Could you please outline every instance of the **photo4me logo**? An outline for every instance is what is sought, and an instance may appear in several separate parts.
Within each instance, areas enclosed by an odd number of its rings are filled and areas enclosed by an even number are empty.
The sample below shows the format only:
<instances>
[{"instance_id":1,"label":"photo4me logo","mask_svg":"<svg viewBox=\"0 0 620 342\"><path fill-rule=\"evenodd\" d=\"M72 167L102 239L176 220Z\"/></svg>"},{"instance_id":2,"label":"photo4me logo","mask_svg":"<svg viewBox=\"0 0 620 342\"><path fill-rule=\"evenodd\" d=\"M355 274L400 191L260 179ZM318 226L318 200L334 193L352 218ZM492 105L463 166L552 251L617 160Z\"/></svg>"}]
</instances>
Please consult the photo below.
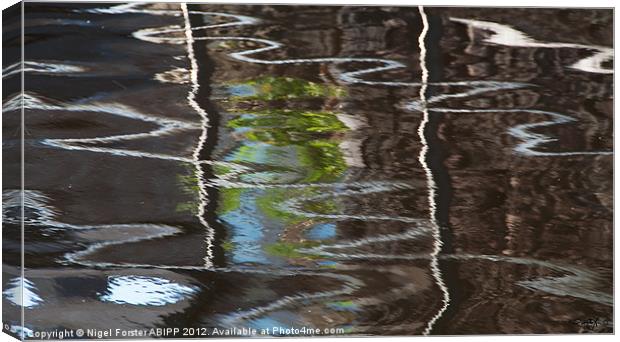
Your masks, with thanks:
<instances>
[{"instance_id":1,"label":"photo4me logo","mask_svg":"<svg viewBox=\"0 0 620 342\"><path fill-rule=\"evenodd\" d=\"M210 336L303 336L326 335L333 335L344 334L345 330L342 328L321 328L299 327L289 327L275 326L277 327L265 328L239 328L235 327L229 328L212 328Z\"/></svg>"}]
</instances>

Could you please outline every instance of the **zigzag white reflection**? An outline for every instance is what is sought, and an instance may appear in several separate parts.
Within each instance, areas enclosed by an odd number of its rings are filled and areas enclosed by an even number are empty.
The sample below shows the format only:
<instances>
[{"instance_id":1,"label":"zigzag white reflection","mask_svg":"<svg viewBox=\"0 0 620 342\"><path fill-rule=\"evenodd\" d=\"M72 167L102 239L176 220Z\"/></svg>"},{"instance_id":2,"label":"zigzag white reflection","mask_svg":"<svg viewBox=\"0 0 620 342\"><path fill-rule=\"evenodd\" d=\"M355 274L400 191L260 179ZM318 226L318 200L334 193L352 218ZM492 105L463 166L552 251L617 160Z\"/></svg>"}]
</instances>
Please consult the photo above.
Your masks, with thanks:
<instances>
[{"instance_id":1,"label":"zigzag white reflection","mask_svg":"<svg viewBox=\"0 0 620 342\"><path fill-rule=\"evenodd\" d=\"M141 30L133 34L136 38L156 42L180 43L198 40L227 40L248 41L266 45L265 47L230 53L231 57L245 62L263 64L341 63L359 62L383 65L381 66L340 73L338 78L345 83L379 86L413 87L430 86L461 86L472 88L458 93L437 95L426 100L426 108L432 111L456 113L527 113L551 116L552 120L539 123L518 125L509 129L509 133L523 141L514 148L516 152L532 156L562 156L595 154L612 154L612 151L542 152L535 149L542 144L556 140L545 135L531 132L531 130L540 127L575 122L574 118L559 113L530 109L459 109L430 107L427 105L448 99L469 97L490 91L509 90L527 87L527 84L515 82L482 81L440 82L431 83L382 81L367 81L359 78L363 75L404 68L404 64L391 60L376 58L328 58L265 60L247 56L281 48L282 44L270 40L247 37L193 37L191 31L256 24L259 20L246 16L214 12L188 11L186 7L182 7L182 11L168 10L151 10L138 8L141 4L134 3L115 6L107 9L90 9L86 12L115 14L124 13L142 13L164 15L184 16L186 27ZM193 129L202 129L203 133L199 142L199 146L204 143L205 125L209 124L207 115L194 101L199 86L196 82L197 66L192 57L193 51L189 42L188 54L193 67L191 73L192 89L188 96L189 103L201 115L201 126L170 119L156 119L149 115L142 115L120 104L62 105L47 105L35 97L25 94L26 108L35 108L51 110L79 110L101 112L159 124L160 128L151 132L135 134L83 139L45 139L44 144L72 150L84 150L94 152L109 153L121 156L153 158L196 163L196 151L192 159L146 152L90 146L79 146L80 143L108 142L137 139L168 134L178 130ZM488 41L492 43L505 43L512 42L513 46L544 47L598 48L584 45L559 43L541 43L532 40L520 32L505 26L489 22L452 18L452 20L496 32ZM187 26L189 13L233 18L237 21L191 28ZM33 65L23 71L32 72L78 72L77 67L48 63L26 62ZM406 108L412 110L420 110L420 99L407 104ZM184 33L186 37L159 37L160 34ZM9 74L19 71L14 65L6 69ZM593 72L598 68L581 68L581 70ZM19 105L19 99L15 98L15 106ZM12 106L7 102L6 107Z\"/></svg>"},{"instance_id":2,"label":"zigzag white reflection","mask_svg":"<svg viewBox=\"0 0 620 342\"><path fill-rule=\"evenodd\" d=\"M207 138L207 130L209 126L209 120L208 115L204 109L197 103L196 98L200 86L198 82L198 64L194 54L193 45L194 41L192 33L192 29L186 4L181 4L184 19L187 51L190 62L190 75L191 87L187 97L188 102L193 109L200 115L201 121L201 134L197 145L192 156L192 160L196 163L196 172L199 188L199 195L198 218L200 222L206 229L206 235L205 239L206 249L206 254L204 258L205 267L209 268L213 267L212 259L213 257L213 241L215 234L214 230L205 219L205 210L208 199L208 195L206 190L204 173L200 164L200 154Z\"/></svg>"},{"instance_id":3,"label":"zigzag white reflection","mask_svg":"<svg viewBox=\"0 0 620 342\"><path fill-rule=\"evenodd\" d=\"M591 45L553 42L541 42L529 37L524 33L509 26L493 22L484 21L460 18L450 18L451 21L462 23L467 25L470 30L476 29L493 32L490 36L483 40L488 43L507 46L531 48L550 48L554 49L561 48L565 48L587 50L596 50L597 52L590 56L579 60L570 66L570 68L588 72L612 74L614 70L602 67L603 63L609 61L613 58L613 49L608 47ZM470 37L473 37L471 30Z\"/></svg>"},{"instance_id":4,"label":"zigzag white reflection","mask_svg":"<svg viewBox=\"0 0 620 342\"><path fill-rule=\"evenodd\" d=\"M363 286L362 282L356 278L348 275L323 272L313 272L303 271L298 274L318 276L337 279L345 283L341 288L335 290L310 293L303 292L290 296L285 296L273 302L266 305L239 312L236 312L223 318L222 321L228 324L234 324L241 320L245 320L261 316L270 312L289 306L295 305L299 302L306 301L312 301L351 294L357 289Z\"/></svg>"},{"instance_id":5,"label":"zigzag white reflection","mask_svg":"<svg viewBox=\"0 0 620 342\"><path fill-rule=\"evenodd\" d=\"M7 67L2 70L2 78L7 78L13 75L21 73L22 71L30 73L53 74L57 75L60 74L70 74L84 72L87 70L83 67L58 63L45 62L25 61L22 63L15 63Z\"/></svg>"},{"instance_id":6,"label":"zigzag white reflection","mask_svg":"<svg viewBox=\"0 0 620 342\"><path fill-rule=\"evenodd\" d=\"M531 156L557 156L611 154L611 151L544 152L536 150L542 144L557 140L544 135L531 132L534 128L572 122L577 120L564 114L546 111L526 109L504 109L488 110L435 108L427 105L447 99L470 97L491 91L510 90L528 87L529 84L514 82L482 81L431 82L366 81L360 77L364 75L405 68L405 64L392 60L377 58L324 58L268 60L255 58L249 56L283 48L281 43L265 39L233 36L201 36L192 38L192 40L214 40L245 41L257 43L263 47L228 53L232 58L250 63L275 65L282 64L330 63L341 64L354 62L376 64L383 64L380 66L339 73L338 77L343 83L379 86L410 87L433 86L459 86L472 88L458 93L437 95L426 101L428 110L458 113L518 113L545 114L553 117L552 121L533 124L525 124L509 128L510 134L523 141L515 147L515 152ZM493 28L500 32L499 26L505 28L503 35L496 34L503 39L491 39L491 43L501 42L506 43L514 39L513 46L558 48L565 47L587 49L600 49L600 53L576 63L572 66L586 72L614 72L599 66L614 53L612 49L587 45L556 43L539 43L528 38L524 34L501 25L488 22L469 21L453 18L451 20L479 26L486 29ZM180 28L168 27L163 29L149 28L133 33L136 38L158 43L178 43L188 38L170 37L161 36L181 31ZM192 13L233 18L237 21L232 22L194 27L191 31L257 24L259 20L246 16L213 12L187 11ZM415 100L405 107L411 110L420 110L420 100ZM135 5L131 7L130 12L140 11ZM158 14L170 14L172 11L163 11ZM595 68L592 59L600 63ZM120 9L111 11L116 13Z\"/></svg>"},{"instance_id":7,"label":"zigzag white reflection","mask_svg":"<svg viewBox=\"0 0 620 342\"><path fill-rule=\"evenodd\" d=\"M533 156L562 156L578 154L612 154L606 151L574 152L541 152L534 149L546 142L553 141L550 137L530 132L534 128L571 122L576 119L558 113L526 109L471 110L428 107L429 104L452 98L462 98L493 91L523 88L528 84L513 82L480 81L427 83L427 74L421 82L369 81L362 79L364 75L389 71L407 67L400 62L377 58L323 58L268 60L249 57L281 48L282 44L270 40L250 37L214 37L204 36L194 37L192 31L256 24L259 20L249 17L224 13L189 11L184 3L180 11L139 9L139 4L127 4L104 9L87 10L94 13L141 13L159 15L183 16L186 27L172 26L161 29L146 29L135 32L133 37L156 43L186 43L191 66L190 74L191 90L188 94L188 101L201 117L201 125L197 125L168 119L155 119L116 104L105 104L87 105L86 110L122 116L153 123L160 127L150 132L85 139L45 139L48 145L67 149L106 153L122 156L163 159L191 163L197 166L200 182L201 209L203 213L207 186L268 188L275 187L349 187L339 195L365 194L370 192L394 190L394 184L380 186L372 191L366 188L371 182L335 184L267 184L232 181L228 179L250 169L242 165L199 160L199 153L205 141L208 116L195 100L199 85L197 81L197 65L191 44L198 40L224 40L252 42L264 47L229 53L234 59L250 63L275 65L284 64L325 63L342 64L354 62L380 65L341 73L337 76L343 83L397 87L420 87L420 99L409 104L408 109L422 111L424 118L418 132L422 140L425 126L432 111L460 113L488 112L527 113L550 116L553 120L541 123L520 125L510 128L509 133L524 141L515 148L516 152ZM436 267L438 258L465 260L473 259L536 266L572 274L568 276L520 281L521 286L558 295L569 295L609 305L609 295L588 289L597 276L581 269L533 259L483 255L438 255L440 246L434 214L431 214L431 228L427 227L424 220L393 217L391 219L414 223L414 227L404 233L392 234L306 249L302 251L340 259L379 259L410 260L429 259ZM83 146L78 144L130 140L156 136L187 129L202 129L202 134L191 158L119 149ZM99 263L85 260L87 255L107 245L124 243L128 241L114 241L95 244L85 251L68 255L67 259L75 263L90 267L162 268L168 269L211 270L227 272L239 270L268 274L307 274L331 276L330 272L314 273L298 270L282 270L209 267L209 257L212 246L209 239L205 264L209 268L195 266ZM334 253L327 250L355 247L372 243L413 239L430 232L436 241L431 255L383 255ZM349 283L339 290L285 297L267 306L251 310L232 317L236 319L255 316L290 304L301 299L314 298L350 293L359 285L349 279ZM199 166L204 163L219 163L234 167L232 172L215 180L206 182ZM191 28L188 14L198 14L232 18L237 21ZM26 105L48 110L84 110L84 105L59 104L49 105L32 96ZM424 94L429 86L443 86L466 87L467 91L436 96L426 99ZM596 55L578 65L583 67L577 69L589 72L602 72L596 68L583 66L605 61ZM343 219L384 220L389 218L381 216L336 215L328 218ZM424 333L430 332L432 325L445 309L449 299L444 290L444 306L428 325ZM308 215L299 209L296 201L289 201L282 207ZM429 197L434 198L434 187L426 165ZM424 142L426 149L421 152L420 161L424 166L428 147ZM439 270L435 267L433 273L437 282L442 284ZM551 47L567 47L544 43L536 43ZM169 37L176 34L183 34L185 37ZM362 190L350 190L357 185ZM425 17L421 8L420 13Z\"/></svg>"},{"instance_id":8,"label":"zigzag white reflection","mask_svg":"<svg viewBox=\"0 0 620 342\"><path fill-rule=\"evenodd\" d=\"M360 196L372 193L410 189L414 189L410 184L397 182L360 182L358 183L329 183L330 187L327 192L320 195L312 196L307 196L300 199L291 199L278 205L280 209L286 212L303 217L338 220L351 220L380 221L384 220L408 223L415 223L428 222L424 219L413 218L390 215L360 215L338 214L321 214L300 209L301 202L318 201L335 197L336 196L340 197L345 196ZM304 186L316 187L314 183L309 183Z\"/></svg>"},{"instance_id":9,"label":"zigzag white reflection","mask_svg":"<svg viewBox=\"0 0 620 342\"><path fill-rule=\"evenodd\" d=\"M259 269L251 267L216 267L169 265L160 265L129 263L119 263L97 262L88 260L88 256L105 247L171 236L181 232L174 226L147 224L76 225L58 221L56 217L60 215L59 211L50 204L50 198L40 191L28 190L24 193L24 202L29 212L33 213L32 217L27 218L27 224L31 226L39 226L49 230L64 230L68 229L87 232L97 230L104 232L108 232L116 230L123 231L130 229L145 229L149 233L142 236L128 236L121 234L122 238L93 243L85 249L80 251L67 253L62 262L97 268L149 268L198 271L233 272L239 272L281 276L296 276L301 275L318 276L337 279L345 283L339 289L309 293L302 293L291 296L286 296L264 307L258 307L242 312L236 312L230 316L223 317L224 321L231 322L246 318L254 317L272 310L293 304L297 301L303 300L307 301L336 296L350 294L356 289L362 286L360 281L351 276L310 271L303 269L270 269L266 267ZM15 223L10 211L21 207L21 190L5 190L3 194L3 219L10 223ZM38 297L32 296L29 306L37 306ZM34 284L28 282L29 289L34 288Z\"/></svg>"},{"instance_id":10,"label":"zigzag white reflection","mask_svg":"<svg viewBox=\"0 0 620 342\"><path fill-rule=\"evenodd\" d=\"M427 336L431 331L435 323L442 315L448 307L450 300L449 292L443 280L437 257L441 251L442 244L440 230L436 215L437 210L436 201L436 184L434 180L433 174L427 162L429 147L426 137L427 127L429 120L429 113L426 100L426 95L429 73L426 63L426 49L425 40L429 28L428 19L422 6L419 6L419 11L422 19L423 27L418 40L420 51L419 61L422 72L422 85L419 92L420 100L419 100L422 107L423 118L418 129L418 134L422 147L420 151L418 159L425 173L427 180L427 186L431 232L433 239L433 249L430 255L430 268L436 283L443 295L443 304L439 311L431 318L422 334Z\"/></svg>"},{"instance_id":11,"label":"zigzag white reflection","mask_svg":"<svg viewBox=\"0 0 620 342\"><path fill-rule=\"evenodd\" d=\"M97 230L107 232L116 230L123 231L130 229L143 229L148 232L140 236L125 236L121 239L91 244L88 248L82 251L67 253L63 262L72 262L80 264L82 257L92 253L106 246L126 243L158 238L166 236L170 236L180 232L180 229L172 226L160 224L106 224L100 225L78 224L73 224L60 221L56 218L60 215L59 211L50 204L51 199L47 195L40 191L34 190L5 190L3 193L3 200L2 217L4 222L15 224L21 223L12 212L21 208L22 198L23 193L23 204L28 214L24 219L24 223L29 226L37 226L44 230L53 231L58 231L71 230L77 233L84 231L88 231Z\"/></svg>"},{"instance_id":12,"label":"zigzag white reflection","mask_svg":"<svg viewBox=\"0 0 620 342\"><path fill-rule=\"evenodd\" d=\"M517 284L525 288L535 291L540 291L558 296L569 296L609 306L613 306L613 296L595 289L601 281L601 277L596 273L577 267L554 262L530 258L524 258L499 255L455 254L441 254L436 257L440 259L465 261L470 260L477 260L500 263L508 263L512 264L538 267L562 273L565 275L553 277L544 277L527 280L518 281ZM421 227L416 230L397 234L362 239L330 245L324 245L312 248L300 249L300 252L318 255L328 258L339 260L410 260L425 260L430 258L429 254L392 255L363 253L363 254L329 252L330 249L343 249L362 246L379 242L397 241L414 239L423 235L429 230Z\"/></svg>"},{"instance_id":13,"label":"zigzag white reflection","mask_svg":"<svg viewBox=\"0 0 620 342\"><path fill-rule=\"evenodd\" d=\"M154 115L141 113L128 106L116 103L92 102L88 104L74 103L63 103L44 98L35 94L26 92L22 96L18 94L9 99L4 105L3 112L18 111L23 104L24 109L51 111L78 112L103 113L150 123L159 127L148 132L107 136L103 137L83 138L43 139L42 144L70 150L78 150L108 153L121 156L129 156L176 160L192 162L192 160L179 157L154 154L146 152L91 146L83 146L83 144L108 143L113 142L135 140L151 137L162 136L184 130L201 128L194 123L160 117Z\"/></svg>"}]
</instances>

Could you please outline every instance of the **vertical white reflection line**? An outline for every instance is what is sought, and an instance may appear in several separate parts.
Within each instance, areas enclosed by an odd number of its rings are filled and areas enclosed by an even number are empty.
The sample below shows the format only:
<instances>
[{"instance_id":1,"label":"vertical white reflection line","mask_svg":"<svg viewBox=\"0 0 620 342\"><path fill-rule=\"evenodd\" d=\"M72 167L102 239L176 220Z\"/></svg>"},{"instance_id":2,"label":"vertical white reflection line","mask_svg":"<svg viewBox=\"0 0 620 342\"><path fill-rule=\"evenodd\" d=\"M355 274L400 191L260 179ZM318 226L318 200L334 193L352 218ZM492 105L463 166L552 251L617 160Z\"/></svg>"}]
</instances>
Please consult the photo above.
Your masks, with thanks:
<instances>
[{"instance_id":1,"label":"vertical white reflection line","mask_svg":"<svg viewBox=\"0 0 620 342\"><path fill-rule=\"evenodd\" d=\"M190 62L190 74L191 88L187 96L188 104L201 116L201 134L197 145L193 153L192 158L194 162L199 190L198 218L201 224L206 228L205 249L204 266L207 268L212 268L214 230L209 225L204 216L208 198L204 177L204 173L200 162L200 153L205 143L207 136L207 130L209 126L209 121L208 116L204 109L197 103L196 98L200 86L198 82L198 66L193 47L194 40L186 2L182 3L181 6L185 22L185 32L188 58Z\"/></svg>"},{"instance_id":2,"label":"vertical white reflection line","mask_svg":"<svg viewBox=\"0 0 620 342\"><path fill-rule=\"evenodd\" d=\"M420 51L420 55L419 59L422 72L422 80L419 93L423 116L420 126L418 128L418 134L422 146L418 159L426 175L431 228L433 239L433 250L430 255L430 266L432 274L443 295L443 302L442 306L437 313L431 318L422 334L428 335L431 331L435 322L438 320L448 307L450 299L448 290L443 281L441 271L438 264L438 255L441 250L442 243L441 239L439 226L437 222L436 213L435 191L436 187L432 172L427 163L427 157L429 148L425 135L426 128L429 121L429 115L426 95L429 73L426 64L426 52L425 40L429 27L427 17L422 6L419 6L419 11L422 19L423 27L418 40Z\"/></svg>"}]
</instances>

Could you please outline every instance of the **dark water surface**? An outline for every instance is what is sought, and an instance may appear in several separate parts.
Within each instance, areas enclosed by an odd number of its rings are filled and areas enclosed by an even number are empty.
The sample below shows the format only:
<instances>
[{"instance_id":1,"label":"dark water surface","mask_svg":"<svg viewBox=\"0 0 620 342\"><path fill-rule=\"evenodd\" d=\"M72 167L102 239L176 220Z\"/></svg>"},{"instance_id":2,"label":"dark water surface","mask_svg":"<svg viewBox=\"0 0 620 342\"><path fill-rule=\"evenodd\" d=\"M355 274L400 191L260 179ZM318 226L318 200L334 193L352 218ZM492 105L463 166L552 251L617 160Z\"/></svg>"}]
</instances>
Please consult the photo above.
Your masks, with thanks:
<instances>
[{"instance_id":1,"label":"dark water surface","mask_svg":"<svg viewBox=\"0 0 620 342\"><path fill-rule=\"evenodd\" d=\"M381 335L612 332L613 291L612 160L612 10L267 6L154 4L140 5L25 3L25 89L24 294L20 294L19 92L4 94L3 285L4 322L16 333L23 304L27 334L58 329L141 329L157 327L199 328L266 328L274 336L273 327L327 329L328 334ZM19 82L18 66L4 65L4 82Z\"/></svg>"}]
</instances>

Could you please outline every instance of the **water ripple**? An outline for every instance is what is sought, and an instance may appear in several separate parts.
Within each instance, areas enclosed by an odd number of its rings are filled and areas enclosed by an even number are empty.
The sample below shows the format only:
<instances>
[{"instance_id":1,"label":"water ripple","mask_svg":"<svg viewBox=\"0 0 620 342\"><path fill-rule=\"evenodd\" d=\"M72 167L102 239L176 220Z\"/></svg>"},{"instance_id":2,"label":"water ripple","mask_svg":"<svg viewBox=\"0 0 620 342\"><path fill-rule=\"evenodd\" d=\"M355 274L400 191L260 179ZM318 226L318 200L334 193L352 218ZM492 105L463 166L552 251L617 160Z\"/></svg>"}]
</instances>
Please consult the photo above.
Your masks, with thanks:
<instances>
[{"instance_id":1,"label":"water ripple","mask_svg":"<svg viewBox=\"0 0 620 342\"><path fill-rule=\"evenodd\" d=\"M58 211L49 204L50 199L41 192L30 190L24 191L24 205L38 214L28 224L83 230L83 237L89 238L89 231L108 231L102 242L94 238L90 246L82 251L67 253L64 262L98 268L150 268L226 272L244 272L281 275L310 275L336 279L345 284L339 289L285 296L268 304L225 316L222 320L230 322L261 316L269 312L310 300L317 300L350 294L365 284L355 277L328 272L318 272L304 268L234 267L222 268L214 267L212 261L214 231L204 219L207 200L206 187L271 189L275 188L325 188L329 190L319 195L290 199L279 205L280 209L299 216L338 220L387 220L412 224L406 232L386 234L306 248L300 251L336 260L429 260L435 281L442 290L442 306L428 323L423 333L429 334L434 323L446 309L450 299L438 266L438 259L466 261L477 260L539 267L558 272L564 275L523 280L516 283L525 288L561 296L567 295L607 305L612 305L612 297L595 289L599 276L594 272L549 261L493 255L459 254L441 254L441 242L434 208L435 186L432 174L426 162L428 149L424 134L429 117L433 112L472 114L479 113L532 114L547 117L547 121L518 125L507 129L510 134L522 141L514 149L517 153L530 156L610 155L612 151L584 151L548 152L539 150L542 145L556 139L532 131L538 128L573 123L577 119L561 113L531 109L456 109L431 106L445 100L470 97L488 92L513 90L533 86L525 83L489 81L429 82L424 62L425 54L424 40L428 27L424 10L420 7L424 28L419 38L423 76L421 82L387 81L368 81L365 76L405 68L405 64L393 60L370 57L331 57L270 60L254 57L284 47L280 42L254 37L193 35L197 31L259 24L260 19L227 13L188 10L184 3L179 10L155 10L143 8L140 4L133 3L104 8L82 10L90 13L107 14L136 13L183 17L184 25L143 29L132 33L135 38L154 43L186 44L190 65L188 69L177 69L169 73L154 76L160 81L189 82L188 103L199 115L200 123L171 119L141 112L128 106L116 103L94 102L89 104L57 102L32 93L14 96L3 105L6 112L22 108L50 111L63 111L108 114L154 124L157 128L147 132L88 138L44 139L43 144L57 148L104 153L126 157L151 158L188 163L194 166L199 180L199 218L206 231L204 266L175 265L155 265L132 263L107 263L88 260L89 256L103 247L174 235L180 230L173 226L148 224L82 225L64 223L57 221ZM239 176L254 171L253 167L240 163L200 160L200 153L206 141L209 116L196 100L200 86L198 82L198 65L192 46L194 41L243 41L255 43L261 47L228 53L232 59L249 63L269 65L331 63L336 65L359 63L372 65L358 70L340 72L337 77L342 83L384 87L419 87L419 99L409 102L404 108L422 113L424 117L417 131L423 146L418 159L426 173L427 191L431 213L427 219L386 215L322 214L302 210L302 202L319 201L337 196L364 196L371 193L413 189L411 184L391 181L324 183L319 182L275 184L267 182L239 181ZM510 27L490 22L450 18L473 28L493 32L484 42L494 44L527 47L595 49L596 53L573 64L571 68L594 73L613 73L601 65L614 54L611 48L575 44L539 42ZM200 130L201 134L191 156L184 157L92 145L164 136L188 130ZM433 251L429 253L400 255L347 252L340 251L378 243L419 239L430 235L434 239ZM84 72L82 68L56 63L26 62L24 72L50 74L68 74ZM133 304L125 295L119 296L118 289L141 287L144 279L127 279L115 278L110 281L111 288L102 299ZM227 22L191 27L189 14L198 14L232 20ZM228 166L230 171L211 180L205 180L202 164ZM426 93L429 87L465 87L464 91L441 94L427 98ZM5 192L6 210L14 209L19 193ZM19 66L12 65L4 69L5 78L21 71ZM114 233L134 228L140 232L129 238ZM157 296L157 300L167 303L177 299L176 295L169 297ZM190 294L193 288L171 290L176 293ZM162 304L148 299L137 303Z\"/></svg>"}]
</instances>

